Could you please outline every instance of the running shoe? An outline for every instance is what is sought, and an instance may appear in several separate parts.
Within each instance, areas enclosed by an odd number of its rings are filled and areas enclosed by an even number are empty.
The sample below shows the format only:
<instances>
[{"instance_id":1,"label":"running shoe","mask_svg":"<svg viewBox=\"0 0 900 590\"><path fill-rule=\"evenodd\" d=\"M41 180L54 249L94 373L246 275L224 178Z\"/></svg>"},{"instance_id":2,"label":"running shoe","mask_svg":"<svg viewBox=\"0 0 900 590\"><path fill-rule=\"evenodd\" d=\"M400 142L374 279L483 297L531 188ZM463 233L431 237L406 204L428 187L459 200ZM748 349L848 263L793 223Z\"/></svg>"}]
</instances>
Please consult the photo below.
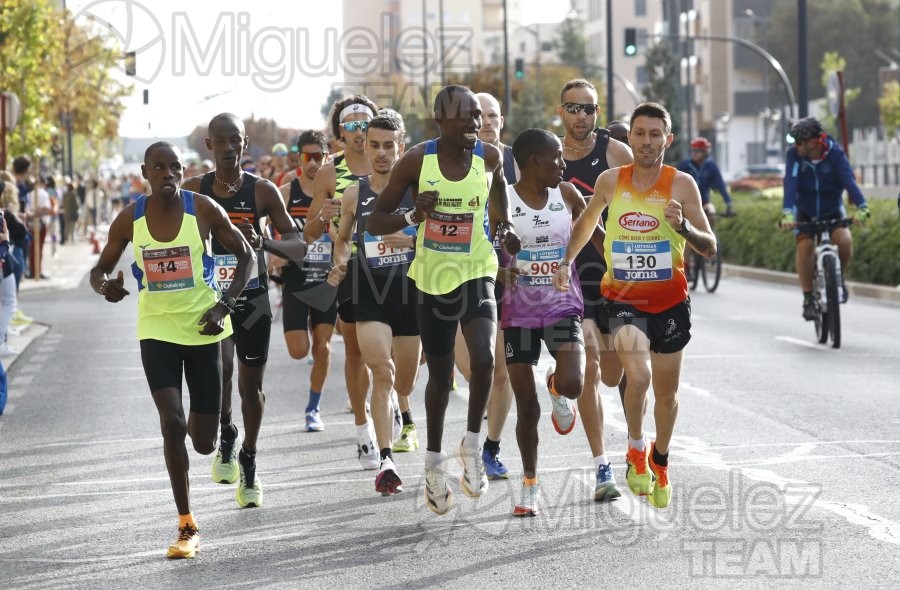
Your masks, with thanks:
<instances>
[{"instance_id":1,"label":"running shoe","mask_svg":"<svg viewBox=\"0 0 900 590\"><path fill-rule=\"evenodd\" d=\"M654 477L653 487L648 497L650 504L657 508L666 508L670 504L672 495L672 488L668 476L668 466L661 466L656 464L653 460L653 451L655 447L655 442L651 444L649 456L649 467Z\"/></svg>"},{"instance_id":2,"label":"running shoe","mask_svg":"<svg viewBox=\"0 0 900 590\"><path fill-rule=\"evenodd\" d=\"M321 419L319 410L313 410L305 413L305 428L306 432L319 432L324 430L324 424Z\"/></svg>"},{"instance_id":3,"label":"running shoe","mask_svg":"<svg viewBox=\"0 0 900 590\"><path fill-rule=\"evenodd\" d=\"M358 443L358 460L362 468L366 470L370 470L377 469L380 464L380 456L374 444L371 427L364 436L357 435Z\"/></svg>"},{"instance_id":4,"label":"running shoe","mask_svg":"<svg viewBox=\"0 0 900 590\"><path fill-rule=\"evenodd\" d=\"M627 467L626 474L626 480L632 493L637 496L644 496L650 494L652 487L652 475L649 470L647 450L642 451L629 447L626 456Z\"/></svg>"},{"instance_id":5,"label":"running shoe","mask_svg":"<svg viewBox=\"0 0 900 590\"><path fill-rule=\"evenodd\" d=\"M804 320L809 321L815 320L818 314L814 303L812 299L805 299L803 303L803 309L802 313Z\"/></svg>"},{"instance_id":6,"label":"running shoe","mask_svg":"<svg viewBox=\"0 0 900 590\"><path fill-rule=\"evenodd\" d=\"M488 482L480 450L466 448L463 444L464 438L459 442L457 457L458 461L463 468L463 474L460 479L461 489L467 496L475 498L480 497L488 488Z\"/></svg>"},{"instance_id":7,"label":"running shoe","mask_svg":"<svg viewBox=\"0 0 900 590\"><path fill-rule=\"evenodd\" d=\"M429 469L425 468L425 475L424 497L426 506L435 514L442 515L448 512L454 503L452 492L447 485L445 474L441 469Z\"/></svg>"},{"instance_id":8,"label":"running shoe","mask_svg":"<svg viewBox=\"0 0 900 590\"><path fill-rule=\"evenodd\" d=\"M482 452L482 459L487 477L491 480L504 479L508 479L509 475L508 470L501 460L499 454L499 449L496 453L492 452L485 447Z\"/></svg>"},{"instance_id":9,"label":"running shoe","mask_svg":"<svg viewBox=\"0 0 900 590\"><path fill-rule=\"evenodd\" d=\"M230 484L237 482L239 478L238 455L238 451L241 445L241 438L239 432L234 439L229 441L221 435L218 449L212 464L212 480L217 483Z\"/></svg>"},{"instance_id":10,"label":"running shoe","mask_svg":"<svg viewBox=\"0 0 900 590\"><path fill-rule=\"evenodd\" d=\"M594 499L599 502L615 500L621 496L621 492L616 482L610 463L598 466L597 475L597 482L595 488Z\"/></svg>"},{"instance_id":11,"label":"running shoe","mask_svg":"<svg viewBox=\"0 0 900 590\"><path fill-rule=\"evenodd\" d=\"M525 485L523 482L520 499L516 504L513 511L513 516L537 516L539 512L538 508L539 498L539 487L537 483L530 485Z\"/></svg>"},{"instance_id":12,"label":"running shoe","mask_svg":"<svg viewBox=\"0 0 900 590\"><path fill-rule=\"evenodd\" d=\"M392 448L392 452L410 452L419 449L420 445L418 440L416 427L415 424L403 425L399 438L395 439Z\"/></svg>"},{"instance_id":13,"label":"running shoe","mask_svg":"<svg viewBox=\"0 0 900 590\"><path fill-rule=\"evenodd\" d=\"M11 346L6 342L2 342L0 345L0 356L12 356L20 354L21 350L17 347Z\"/></svg>"},{"instance_id":14,"label":"running shoe","mask_svg":"<svg viewBox=\"0 0 900 590\"><path fill-rule=\"evenodd\" d=\"M397 472L395 464L389 456L381 461L380 467L375 479L375 490L385 496L402 492L402 482Z\"/></svg>"},{"instance_id":15,"label":"running shoe","mask_svg":"<svg viewBox=\"0 0 900 590\"><path fill-rule=\"evenodd\" d=\"M188 558L193 558L200 546L199 526L187 524L178 529L178 535L175 541L168 547L167 558L173 559Z\"/></svg>"},{"instance_id":16,"label":"running shoe","mask_svg":"<svg viewBox=\"0 0 900 590\"><path fill-rule=\"evenodd\" d=\"M33 318L24 314L21 309L17 309L14 314L11 320L11 324L24 325L33 323Z\"/></svg>"},{"instance_id":17,"label":"running shoe","mask_svg":"<svg viewBox=\"0 0 900 590\"><path fill-rule=\"evenodd\" d=\"M571 432L574 428L577 417L577 408L575 402L556 393L555 389L551 387L551 379L555 370L555 365L551 365L548 369L545 378L548 390L551 395L552 404L551 421L556 431L561 435L565 435Z\"/></svg>"},{"instance_id":18,"label":"running shoe","mask_svg":"<svg viewBox=\"0 0 900 590\"><path fill-rule=\"evenodd\" d=\"M256 470L255 459L250 465L246 465L239 459L237 462L240 468L240 480L237 489L236 496L237 502L240 507L261 507L263 503L263 492L260 479L256 474Z\"/></svg>"}]
</instances>

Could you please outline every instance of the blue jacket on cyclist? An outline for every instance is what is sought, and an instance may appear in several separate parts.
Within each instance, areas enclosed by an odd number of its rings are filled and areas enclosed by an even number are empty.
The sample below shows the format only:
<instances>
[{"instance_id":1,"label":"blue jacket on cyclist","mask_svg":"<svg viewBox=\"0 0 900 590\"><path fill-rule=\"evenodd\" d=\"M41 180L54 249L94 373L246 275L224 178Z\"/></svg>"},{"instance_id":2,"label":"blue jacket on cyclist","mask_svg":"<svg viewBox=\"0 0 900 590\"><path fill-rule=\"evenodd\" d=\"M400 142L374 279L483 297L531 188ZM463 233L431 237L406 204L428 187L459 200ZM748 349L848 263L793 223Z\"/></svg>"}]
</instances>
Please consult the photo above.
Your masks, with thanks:
<instances>
[{"instance_id":1,"label":"blue jacket on cyclist","mask_svg":"<svg viewBox=\"0 0 900 590\"><path fill-rule=\"evenodd\" d=\"M710 200L709 190L713 189L720 193L727 207L727 213L731 212L732 200L726 184L718 166L709 153L711 142L704 137L697 137L691 141L691 158L686 159L678 165L678 170L689 174L695 179L700 192L702 204L706 205Z\"/></svg>"},{"instance_id":2,"label":"blue jacket on cyclist","mask_svg":"<svg viewBox=\"0 0 900 590\"><path fill-rule=\"evenodd\" d=\"M795 145L787 150L784 183L783 207L785 211L795 211L799 218L821 218L831 216L845 217L846 213L842 201L842 194L845 189L858 209L866 206L866 200L856 182L855 175L844 150L834 138L824 133L817 121L795 131ZM807 154L813 141L824 147L820 159L812 160Z\"/></svg>"}]
</instances>

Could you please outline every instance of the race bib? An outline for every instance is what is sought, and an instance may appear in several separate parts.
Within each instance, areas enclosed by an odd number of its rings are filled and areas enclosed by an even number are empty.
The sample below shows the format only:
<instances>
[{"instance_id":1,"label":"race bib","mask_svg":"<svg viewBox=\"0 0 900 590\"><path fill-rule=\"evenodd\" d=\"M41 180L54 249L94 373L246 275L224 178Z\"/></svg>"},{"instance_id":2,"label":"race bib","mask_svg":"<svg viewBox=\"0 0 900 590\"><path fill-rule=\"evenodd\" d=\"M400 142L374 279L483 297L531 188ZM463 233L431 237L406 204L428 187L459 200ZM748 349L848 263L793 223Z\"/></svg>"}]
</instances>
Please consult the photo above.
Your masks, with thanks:
<instances>
[{"instance_id":1,"label":"race bib","mask_svg":"<svg viewBox=\"0 0 900 590\"><path fill-rule=\"evenodd\" d=\"M381 268L400 265L410 263L414 257L414 249L407 247L394 248L386 245L382 236L374 235L364 231L364 237L365 255L370 268ZM402 230L404 234L415 237L417 230L413 227L408 227Z\"/></svg>"},{"instance_id":2,"label":"race bib","mask_svg":"<svg viewBox=\"0 0 900 590\"><path fill-rule=\"evenodd\" d=\"M189 246L167 248L149 249L142 250L142 261L148 292L169 292L190 289L194 287L194 276Z\"/></svg>"},{"instance_id":3,"label":"race bib","mask_svg":"<svg viewBox=\"0 0 900 590\"><path fill-rule=\"evenodd\" d=\"M474 213L442 213L434 212L425 222L425 230L423 244L425 248L447 254L470 254L471 244L473 233Z\"/></svg>"},{"instance_id":4,"label":"race bib","mask_svg":"<svg viewBox=\"0 0 900 590\"><path fill-rule=\"evenodd\" d=\"M319 265L330 265L332 260L333 242L328 234L324 233L320 238L308 246L304 260L307 263Z\"/></svg>"},{"instance_id":5,"label":"race bib","mask_svg":"<svg viewBox=\"0 0 900 590\"><path fill-rule=\"evenodd\" d=\"M516 267L525 273L516 277L517 284L525 286L552 285L552 278L558 269L565 253L565 247L558 247L554 248L530 249L522 248L516 256Z\"/></svg>"},{"instance_id":6,"label":"race bib","mask_svg":"<svg viewBox=\"0 0 900 590\"><path fill-rule=\"evenodd\" d=\"M671 246L668 240L647 243L626 241L613 241L611 249L613 269L613 279L621 281L660 281L669 280L673 277Z\"/></svg>"},{"instance_id":7,"label":"race bib","mask_svg":"<svg viewBox=\"0 0 900 590\"><path fill-rule=\"evenodd\" d=\"M215 274L217 287L220 292L226 291L230 286L234 279L237 266L237 256L230 254L223 255L215 255ZM259 287L259 276L255 276L248 281L245 289L254 289Z\"/></svg>"}]
</instances>

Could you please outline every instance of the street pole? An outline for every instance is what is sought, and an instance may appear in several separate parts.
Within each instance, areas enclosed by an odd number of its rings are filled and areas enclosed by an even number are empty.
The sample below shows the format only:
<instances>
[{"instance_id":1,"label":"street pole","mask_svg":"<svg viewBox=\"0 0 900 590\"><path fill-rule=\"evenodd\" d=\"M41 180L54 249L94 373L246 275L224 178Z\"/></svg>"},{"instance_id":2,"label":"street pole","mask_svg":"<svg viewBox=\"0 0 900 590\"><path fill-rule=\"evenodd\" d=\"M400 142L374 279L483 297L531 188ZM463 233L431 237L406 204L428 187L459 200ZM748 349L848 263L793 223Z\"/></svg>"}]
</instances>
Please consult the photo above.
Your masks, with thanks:
<instances>
[{"instance_id":1,"label":"street pole","mask_svg":"<svg viewBox=\"0 0 900 590\"><path fill-rule=\"evenodd\" d=\"M607 123L615 119L614 100L613 77L614 68L613 63L613 37L612 14L612 0L607 0L606 5L607 49L606 79L607 91Z\"/></svg>"},{"instance_id":2,"label":"street pole","mask_svg":"<svg viewBox=\"0 0 900 590\"><path fill-rule=\"evenodd\" d=\"M807 34L807 5L806 0L798 0L798 43L799 79L798 83L799 87L799 117L802 118L808 116L808 57Z\"/></svg>"},{"instance_id":3,"label":"street pole","mask_svg":"<svg viewBox=\"0 0 900 590\"><path fill-rule=\"evenodd\" d=\"M444 61L445 57L444 48L444 17L443 0L438 0L439 20L439 49L440 57L439 61L441 76L441 86L442 88L446 86L446 82L445 69L446 65Z\"/></svg>"},{"instance_id":4,"label":"street pole","mask_svg":"<svg viewBox=\"0 0 900 590\"><path fill-rule=\"evenodd\" d=\"M7 98L5 92L0 92L0 170L6 170L7 152L6 141L7 127L6 112Z\"/></svg>"},{"instance_id":5,"label":"street pole","mask_svg":"<svg viewBox=\"0 0 900 590\"><path fill-rule=\"evenodd\" d=\"M423 91L426 113L430 112L429 96L428 61L428 45L426 32L427 32L427 0L422 0L422 14L423 44Z\"/></svg>"},{"instance_id":6,"label":"street pole","mask_svg":"<svg viewBox=\"0 0 900 590\"><path fill-rule=\"evenodd\" d=\"M509 116L511 112L511 89L509 71L509 58L508 35L508 23L507 0L503 0L502 4L503 14L503 69L504 91L504 102L502 111L505 111L505 116Z\"/></svg>"}]
</instances>

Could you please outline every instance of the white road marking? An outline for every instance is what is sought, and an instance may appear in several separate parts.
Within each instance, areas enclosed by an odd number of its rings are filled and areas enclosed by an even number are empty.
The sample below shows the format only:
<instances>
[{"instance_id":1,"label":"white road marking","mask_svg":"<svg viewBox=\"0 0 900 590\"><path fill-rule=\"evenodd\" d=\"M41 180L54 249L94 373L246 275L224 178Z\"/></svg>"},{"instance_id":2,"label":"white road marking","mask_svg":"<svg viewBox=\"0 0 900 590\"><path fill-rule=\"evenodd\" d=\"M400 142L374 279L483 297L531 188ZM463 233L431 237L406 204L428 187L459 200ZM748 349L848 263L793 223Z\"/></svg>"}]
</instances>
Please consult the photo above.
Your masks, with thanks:
<instances>
[{"instance_id":1,"label":"white road marking","mask_svg":"<svg viewBox=\"0 0 900 590\"><path fill-rule=\"evenodd\" d=\"M830 346L821 345L817 343L788 336L778 336L774 339L784 342L822 351L833 350Z\"/></svg>"}]
</instances>

